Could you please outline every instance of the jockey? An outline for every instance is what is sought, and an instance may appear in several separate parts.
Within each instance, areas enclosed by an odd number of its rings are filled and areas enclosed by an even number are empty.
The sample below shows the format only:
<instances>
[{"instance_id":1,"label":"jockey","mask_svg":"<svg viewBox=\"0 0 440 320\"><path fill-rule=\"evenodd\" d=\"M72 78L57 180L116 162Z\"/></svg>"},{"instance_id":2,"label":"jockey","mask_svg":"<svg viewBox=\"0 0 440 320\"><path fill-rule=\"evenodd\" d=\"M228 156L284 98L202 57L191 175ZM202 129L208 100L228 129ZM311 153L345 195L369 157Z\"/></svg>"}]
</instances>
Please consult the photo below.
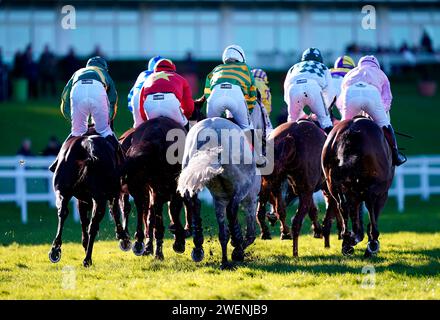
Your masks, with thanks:
<instances>
[{"instance_id":1,"label":"jockey","mask_svg":"<svg viewBox=\"0 0 440 320\"><path fill-rule=\"evenodd\" d=\"M402 164L406 161L406 157L399 152L396 139L393 128L390 123L389 112L391 107L392 97L389 80L385 74L380 68L378 60L373 56L365 56L360 59L356 68L347 73L342 82L342 90L337 102L337 105L342 115L342 120L350 119L364 111L383 129L386 139L391 146L393 157L393 164L398 166Z\"/></svg>"},{"instance_id":2,"label":"jockey","mask_svg":"<svg viewBox=\"0 0 440 320\"><path fill-rule=\"evenodd\" d=\"M176 73L176 67L172 61L168 59L160 59L154 67L154 72L146 79L141 90L139 98L140 113L143 121L163 116L170 118L188 129L189 125L188 119L190 118L194 110L194 103L192 96L191 89L186 79Z\"/></svg>"},{"instance_id":3,"label":"jockey","mask_svg":"<svg viewBox=\"0 0 440 320\"><path fill-rule=\"evenodd\" d=\"M258 103L259 101L264 108L262 109L264 113L267 131L268 135L273 129L271 122L269 117L272 109L271 93L270 89L267 75L265 71L261 69L253 69L251 70L253 77L254 75L255 83L256 87L259 94L260 99L257 99Z\"/></svg>"},{"instance_id":4,"label":"jockey","mask_svg":"<svg viewBox=\"0 0 440 320\"><path fill-rule=\"evenodd\" d=\"M224 50L222 58L223 64L217 66L207 75L204 92L207 102L207 118L220 117L226 110L233 116L235 121L243 130L250 130L252 127L249 117L248 108L251 109L255 106L257 96L255 82L249 67L246 63L244 51L239 45L230 45Z\"/></svg>"},{"instance_id":5,"label":"jockey","mask_svg":"<svg viewBox=\"0 0 440 320\"><path fill-rule=\"evenodd\" d=\"M333 127L328 110L335 96L333 87L333 83L329 69L323 64L323 60L320 51L316 48L309 48L303 52L301 61L291 67L287 74L284 84L284 100L288 106L288 121L294 122L299 119L305 106L309 106L311 112L315 114L322 128L325 132L329 133Z\"/></svg>"},{"instance_id":6,"label":"jockey","mask_svg":"<svg viewBox=\"0 0 440 320\"><path fill-rule=\"evenodd\" d=\"M222 57L223 64L216 66L206 78L204 94L207 99L207 118L220 117L225 112L228 117L232 116L236 124L243 130L249 141L253 144L254 130L250 118L248 109L252 110L256 104L257 96L255 81L250 68L246 63L245 53L241 47L237 45L231 45L225 48ZM257 155L256 160L257 166L263 166L265 161L264 155Z\"/></svg>"},{"instance_id":7,"label":"jockey","mask_svg":"<svg viewBox=\"0 0 440 320\"><path fill-rule=\"evenodd\" d=\"M88 121L90 115L93 120L96 132L105 138L112 144L116 151L119 151L119 143L111 128L111 124L117 113L117 105L118 97L114 82L108 72L108 65L104 58L96 56L88 60L85 68L82 68L75 72L66 85L62 93L62 99L60 108L62 113L65 118L71 121L72 127L71 132L66 141L72 137L76 137L84 135L88 129ZM50 167L50 170L54 172L57 164L57 159Z\"/></svg>"},{"instance_id":8,"label":"jockey","mask_svg":"<svg viewBox=\"0 0 440 320\"><path fill-rule=\"evenodd\" d=\"M128 107L129 111L133 114L133 119L134 121L133 128L137 128L143 121L141 117L139 105L139 94L143 85L145 81L154 71L155 66L159 60L164 59L160 56L156 56L149 59L148 66L147 70L141 72L138 77L134 85L130 91L128 95Z\"/></svg>"},{"instance_id":9,"label":"jockey","mask_svg":"<svg viewBox=\"0 0 440 320\"><path fill-rule=\"evenodd\" d=\"M334 88L336 96L336 100L339 96L341 91L341 87L342 81L344 77L351 69L355 68L355 63L351 57L347 55L345 55L337 58L334 65L334 68L330 69L330 72L333 80Z\"/></svg>"}]
</instances>

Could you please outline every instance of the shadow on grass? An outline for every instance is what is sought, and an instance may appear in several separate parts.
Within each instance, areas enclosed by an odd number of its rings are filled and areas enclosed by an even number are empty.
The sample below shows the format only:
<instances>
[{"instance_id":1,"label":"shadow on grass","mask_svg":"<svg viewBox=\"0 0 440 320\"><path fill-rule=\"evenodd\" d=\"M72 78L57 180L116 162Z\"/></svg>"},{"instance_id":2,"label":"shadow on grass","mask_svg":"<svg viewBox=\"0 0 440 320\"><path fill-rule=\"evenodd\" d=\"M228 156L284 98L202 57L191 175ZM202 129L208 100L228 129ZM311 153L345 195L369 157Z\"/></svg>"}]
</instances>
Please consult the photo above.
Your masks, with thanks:
<instances>
[{"instance_id":1,"label":"shadow on grass","mask_svg":"<svg viewBox=\"0 0 440 320\"><path fill-rule=\"evenodd\" d=\"M415 256L412 258L403 258L398 261L386 263L393 260L382 257L379 255L373 258L365 259L360 255L356 255L352 257L345 257L337 255L315 255L296 258L284 255L277 255L264 260L254 259L251 254L243 265L251 268L254 270L259 270L271 273L277 273L281 274L299 272L304 272L320 274L324 273L329 275L350 273L361 274L363 266L369 265L373 265L377 273L386 272L391 272L408 276L433 276L440 275L440 248L426 250L400 251L390 252L390 254L397 253L402 256L407 254ZM350 261L363 263L361 268L348 265ZM413 265L414 260L424 261L417 265Z\"/></svg>"}]
</instances>

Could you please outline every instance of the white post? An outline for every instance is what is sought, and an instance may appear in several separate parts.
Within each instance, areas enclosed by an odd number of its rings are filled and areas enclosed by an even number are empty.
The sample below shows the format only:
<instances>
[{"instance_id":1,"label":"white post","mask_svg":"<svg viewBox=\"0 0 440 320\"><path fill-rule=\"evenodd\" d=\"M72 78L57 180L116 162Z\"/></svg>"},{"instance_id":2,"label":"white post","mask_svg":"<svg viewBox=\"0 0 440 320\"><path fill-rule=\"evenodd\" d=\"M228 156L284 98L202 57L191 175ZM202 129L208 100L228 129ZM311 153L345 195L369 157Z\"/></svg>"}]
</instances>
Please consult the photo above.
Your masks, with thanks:
<instances>
[{"instance_id":1,"label":"white post","mask_svg":"<svg viewBox=\"0 0 440 320\"><path fill-rule=\"evenodd\" d=\"M27 208L26 189L25 166L25 162L21 162L25 160L19 159L16 168L17 173L16 178L16 194L18 203L21 209L21 219L23 224L26 224L28 220L27 213Z\"/></svg>"},{"instance_id":2,"label":"white post","mask_svg":"<svg viewBox=\"0 0 440 320\"><path fill-rule=\"evenodd\" d=\"M403 168L399 167L396 170L396 190L398 206L398 211L403 213L404 209L405 194L404 177Z\"/></svg>"},{"instance_id":3,"label":"white post","mask_svg":"<svg viewBox=\"0 0 440 320\"><path fill-rule=\"evenodd\" d=\"M429 176L429 166L428 159L424 157L421 161L420 177L421 189L421 195L422 199L426 201L429 200L430 195Z\"/></svg>"}]
</instances>

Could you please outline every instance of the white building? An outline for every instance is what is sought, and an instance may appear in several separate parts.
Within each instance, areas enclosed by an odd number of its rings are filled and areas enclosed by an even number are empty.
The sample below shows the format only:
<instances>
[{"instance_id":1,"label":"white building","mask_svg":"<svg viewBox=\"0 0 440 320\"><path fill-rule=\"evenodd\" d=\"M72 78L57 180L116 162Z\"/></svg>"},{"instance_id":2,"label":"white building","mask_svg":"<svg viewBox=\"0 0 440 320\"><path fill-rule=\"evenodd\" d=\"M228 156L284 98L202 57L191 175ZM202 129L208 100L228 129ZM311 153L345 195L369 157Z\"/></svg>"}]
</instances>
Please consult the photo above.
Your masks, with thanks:
<instances>
[{"instance_id":1,"label":"white building","mask_svg":"<svg viewBox=\"0 0 440 320\"><path fill-rule=\"evenodd\" d=\"M230 1L88 1L70 1L76 12L75 29L64 29L62 22L68 13L62 13L62 1L13 1L3 0L0 4L0 46L6 61L11 61L15 52L22 49L29 43L33 44L34 52L38 56L46 43L58 54L65 54L70 47L74 47L78 55L88 56L98 44L107 57L115 59L145 58L157 53L174 58L183 58L190 50L196 59L217 59L226 45L236 43L244 47L250 63L266 64L267 60L271 60L271 65L281 65L287 60L296 59L298 54L306 47L317 46L330 57L341 54L349 43L371 46L398 47L405 41L411 46L419 45L423 29L427 30L436 49L440 49L440 9L438 1L372 1L375 11L375 29L366 29L361 23L368 13L363 13L362 8L367 2L335 0L331 1L248 1L244 0Z\"/></svg>"}]
</instances>

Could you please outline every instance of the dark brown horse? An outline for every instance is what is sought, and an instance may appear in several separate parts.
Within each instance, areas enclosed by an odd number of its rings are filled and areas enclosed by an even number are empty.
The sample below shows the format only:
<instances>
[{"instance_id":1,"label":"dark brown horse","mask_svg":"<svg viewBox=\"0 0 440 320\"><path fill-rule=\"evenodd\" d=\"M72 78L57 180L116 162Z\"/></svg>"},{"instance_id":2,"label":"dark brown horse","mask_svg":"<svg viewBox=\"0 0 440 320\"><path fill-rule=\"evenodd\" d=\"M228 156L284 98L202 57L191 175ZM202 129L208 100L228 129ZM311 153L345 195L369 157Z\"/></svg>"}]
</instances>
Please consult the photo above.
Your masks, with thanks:
<instances>
[{"instance_id":1,"label":"dark brown horse","mask_svg":"<svg viewBox=\"0 0 440 320\"><path fill-rule=\"evenodd\" d=\"M275 207L275 213L281 224L281 239L289 239L293 237L293 255L298 257L298 238L304 217L308 214L313 222L315 237L321 237L321 227L318 221L317 209L313 200L313 193L321 189L324 181L320 163L322 148L326 138L325 132L308 119L297 122L284 123L276 128L269 137L268 144L273 143L274 151L274 168L273 173L262 177L262 185L257 213L257 219L260 225L263 238L270 238L269 230L265 222L265 205L268 201ZM292 191L290 197L297 196L299 200L298 208L295 215L292 219L292 230L290 234L286 221L286 202L283 196L282 184L287 180Z\"/></svg>"},{"instance_id":2,"label":"dark brown horse","mask_svg":"<svg viewBox=\"0 0 440 320\"><path fill-rule=\"evenodd\" d=\"M182 154L176 150L184 150L186 130L174 121L165 117L159 117L145 122L134 131L131 138L131 145L126 154L126 162L124 170L124 179L127 184L129 193L133 196L137 211L137 228L135 237L136 241L133 247L133 252L137 255L144 254L144 247L143 240L146 235L147 242L145 251L149 254L153 253L153 239L156 239L156 246L155 257L163 260L163 252L162 247L164 235L164 229L162 211L165 203L170 202L170 211L175 227L175 241L172 249L181 254L185 249L185 232L180 220L180 213L184 200L189 210L193 210L197 203L197 199L182 199L176 191L177 187L177 178L181 170L181 160ZM168 139L167 134L172 130L181 134L181 138L176 140ZM146 227L145 236L143 230L144 222ZM171 148L177 152L170 154Z\"/></svg>"},{"instance_id":3,"label":"dark brown horse","mask_svg":"<svg viewBox=\"0 0 440 320\"><path fill-rule=\"evenodd\" d=\"M388 198L388 192L394 176L394 167L392 163L392 153L381 128L369 119L360 117L352 120L345 120L336 125L326 140L322 155L322 165L330 194L336 200L339 210L343 217L345 228L343 234L342 253L347 256L354 253L354 245L363 240L363 229L359 213L361 203L365 202L369 213L370 223L368 227L368 237L369 241L365 253L366 258L379 252L379 241L378 218ZM348 222L351 218L353 232L348 230Z\"/></svg>"},{"instance_id":4,"label":"dark brown horse","mask_svg":"<svg viewBox=\"0 0 440 320\"><path fill-rule=\"evenodd\" d=\"M128 234L128 218L131 211L131 205L129 199L130 194L125 179L123 179L121 193L119 201L120 208L124 216L124 229ZM184 205L186 222L184 227L185 233L185 237L191 236L192 230L192 213L196 208L200 208L200 202L196 197L189 199L184 199ZM176 231L176 225L172 211L181 210L182 203L180 198L173 198L173 202L169 202L168 211L170 219L170 224L169 229L174 235ZM202 97L194 101L194 110L189 120L190 122L196 122L206 117L201 110L206 99L203 95ZM125 155L132 145L133 135L135 131L135 128L131 128L124 132L119 139ZM149 213L144 215L145 237L149 239L150 228L148 228L149 224L148 219L150 215ZM126 251L130 250L132 244L127 240L120 240L120 246L121 250ZM150 246L143 254L151 254L152 247Z\"/></svg>"},{"instance_id":5,"label":"dark brown horse","mask_svg":"<svg viewBox=\"0 0 440 320\"><path fill-rule=\"evenodd\" d=\"M58 262L61 258L62 233L65 220L69 214L68 205L72 197L77 197L82 230L82 244L87 253L82 265L86 267L92 265L92 252L95 238L99 229L99 224L104 216L108 202L116 222L119 216L119 208L117 204L120 187L120 170L114 148L106 139L96 134L90 128L87 136L70 138L63 146L58 157L58 162L54 174L53 185L56 196L56 204L58 212L58 229L49 256L51 262ZM121 228L117 228L117 237L122 239L128 237ZM91 221L89 217L89 211L92 211Z\"/></svg>"}]
</instances>

